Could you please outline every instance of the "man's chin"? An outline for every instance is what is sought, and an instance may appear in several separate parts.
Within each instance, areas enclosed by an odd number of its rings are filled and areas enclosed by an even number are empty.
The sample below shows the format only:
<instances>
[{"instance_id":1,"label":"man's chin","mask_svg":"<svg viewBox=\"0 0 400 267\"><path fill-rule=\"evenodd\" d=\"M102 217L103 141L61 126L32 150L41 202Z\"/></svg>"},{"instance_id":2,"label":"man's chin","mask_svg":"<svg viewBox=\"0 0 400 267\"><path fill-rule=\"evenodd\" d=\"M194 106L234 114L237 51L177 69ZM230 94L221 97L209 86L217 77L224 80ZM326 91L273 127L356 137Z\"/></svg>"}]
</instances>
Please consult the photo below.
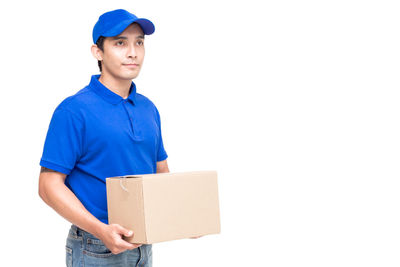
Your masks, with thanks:
<instances>
[{"instance_id":1,"label":"man's chin","mask_svg":"<svg viewBox=\"0 0 400 267\"><path fill-rule=\"evenodd\" d=\"M106 75L109 76L114 77L114 79L121 80L130 80L130 81L134 79L138 76L140 71L139 70L131 71L121 70L123 71L106 72L110 75Z\"/></svg>"},{"instance_id":2,"label":"man's chin","mask_svg":"<svg viewBox=\"0 0 400 267\"><path fill-rule=\"evenodd\" d=\"M120 78L124 80L132 80L136 78L139 74L139 72L135 72L137 73L126 73L121 75Z\"/></svg>"}]
</instances>

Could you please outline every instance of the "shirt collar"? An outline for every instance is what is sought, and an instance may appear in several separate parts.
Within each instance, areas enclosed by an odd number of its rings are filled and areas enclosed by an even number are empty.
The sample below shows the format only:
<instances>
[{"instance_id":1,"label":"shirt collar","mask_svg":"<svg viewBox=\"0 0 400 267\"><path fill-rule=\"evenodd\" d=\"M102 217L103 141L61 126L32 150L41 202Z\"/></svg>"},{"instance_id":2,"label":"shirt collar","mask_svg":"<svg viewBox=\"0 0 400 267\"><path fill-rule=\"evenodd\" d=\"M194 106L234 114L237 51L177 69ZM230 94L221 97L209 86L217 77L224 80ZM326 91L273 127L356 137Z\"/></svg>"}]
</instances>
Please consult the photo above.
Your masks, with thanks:
<instances>
[{"instance_id":1,"label":"shirt collar","mask_svg":"<svg viewBox=\"0 0 400 267\"><path fill-rule=\"evenodd\" d=\"M99 95L108 102L112 104L117 104L124 100L121 96L113 92L102 84L98 79L100 78L100 75L92 75L91 80L89 86L91 88ZM129 95L127 99L131 101L134 105L135 103L136 89L136 85L132 82L129 92L130 92Z\"/></svg>"}]
</instances>

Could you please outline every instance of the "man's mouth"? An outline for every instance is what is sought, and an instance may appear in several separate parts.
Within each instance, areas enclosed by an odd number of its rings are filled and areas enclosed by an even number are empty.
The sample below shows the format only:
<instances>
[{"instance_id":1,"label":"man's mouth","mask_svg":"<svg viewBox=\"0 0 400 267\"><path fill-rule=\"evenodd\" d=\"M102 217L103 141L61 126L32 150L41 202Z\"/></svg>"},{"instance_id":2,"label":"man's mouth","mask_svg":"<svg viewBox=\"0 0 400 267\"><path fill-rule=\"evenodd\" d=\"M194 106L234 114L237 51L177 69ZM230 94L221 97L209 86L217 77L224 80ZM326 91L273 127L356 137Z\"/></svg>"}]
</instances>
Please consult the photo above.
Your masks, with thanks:
<instances>
[{"instance_id":1,"label":"man's mouth","mask_svg":"<svg viewBox=\"0 0 400 267\"><path fill-rule=\"evenodd\" d=\"M133 64L123 64L123 66L130 67L131 68L135 68L139 66L139 64L131 63Z\"/></svg>"}]
</instances>

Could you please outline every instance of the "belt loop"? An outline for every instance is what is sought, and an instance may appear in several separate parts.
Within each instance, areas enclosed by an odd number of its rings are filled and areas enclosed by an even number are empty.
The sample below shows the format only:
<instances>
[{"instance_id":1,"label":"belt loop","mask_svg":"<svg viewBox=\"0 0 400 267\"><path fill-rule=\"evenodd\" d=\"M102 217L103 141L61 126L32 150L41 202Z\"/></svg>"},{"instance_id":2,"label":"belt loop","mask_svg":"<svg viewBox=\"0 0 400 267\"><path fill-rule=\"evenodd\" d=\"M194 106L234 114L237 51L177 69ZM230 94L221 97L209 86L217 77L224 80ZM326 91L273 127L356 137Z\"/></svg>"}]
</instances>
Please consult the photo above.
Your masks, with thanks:
<instances>
[{"instance_id":1,"label":"belt loop","mask_svg":"<svg viewBox=\"0 0 400 267\"><path fill-rule=\"evenodd\" d=\"M77 227L76 226L72 224L71 226L71 230L76 236L77 234Z\"/></svg>"}]
</instances>

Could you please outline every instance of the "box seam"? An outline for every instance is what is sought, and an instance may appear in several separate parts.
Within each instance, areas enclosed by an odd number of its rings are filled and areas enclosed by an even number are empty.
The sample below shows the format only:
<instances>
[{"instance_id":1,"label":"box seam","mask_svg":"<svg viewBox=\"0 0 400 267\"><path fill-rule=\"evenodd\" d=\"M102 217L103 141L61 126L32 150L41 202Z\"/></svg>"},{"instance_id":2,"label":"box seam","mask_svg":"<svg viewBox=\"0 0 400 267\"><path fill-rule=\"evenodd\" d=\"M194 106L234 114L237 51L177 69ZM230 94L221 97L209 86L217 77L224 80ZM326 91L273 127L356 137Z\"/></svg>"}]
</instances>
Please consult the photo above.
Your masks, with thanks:
<instances>
[{"instance_id":1,"label":"box seam","mask_svg":"<svg viewBox=\"0 0 400 267\"><path fill-rule=\"evenodd\" d=\"M144 233L145 243L148 243L147 236L147 228L145 214L144 209L145 197L143 187L144 189L144 181L142 181L141 186L142 184L141 188L142 200L142 213L144 229Z\"/></svg>"}]
</instances>

